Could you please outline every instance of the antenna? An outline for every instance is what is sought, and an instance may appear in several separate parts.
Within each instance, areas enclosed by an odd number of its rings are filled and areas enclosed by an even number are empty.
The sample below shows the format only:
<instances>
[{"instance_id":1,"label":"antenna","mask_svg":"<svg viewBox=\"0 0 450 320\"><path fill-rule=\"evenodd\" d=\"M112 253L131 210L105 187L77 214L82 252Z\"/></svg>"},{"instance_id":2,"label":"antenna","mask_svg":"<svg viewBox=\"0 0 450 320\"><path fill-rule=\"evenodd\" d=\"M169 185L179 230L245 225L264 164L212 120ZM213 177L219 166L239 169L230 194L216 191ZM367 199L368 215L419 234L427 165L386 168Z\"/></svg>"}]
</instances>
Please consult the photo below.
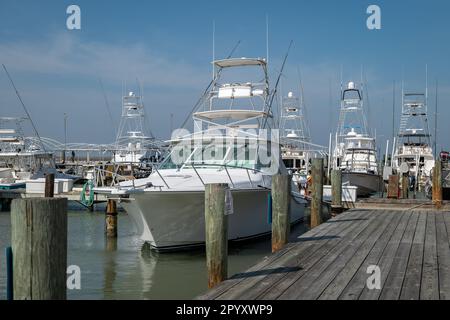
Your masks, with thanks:
<instances>
[{"instance_id":1,"label":"antenna","mask_svg":"<svg viewBox=\"0 0 450 320\"><path fill-rule=\"evenodd\" d=\"M404 70L402 70L402 76L401 89L402 101L401 99L402 103L402 115L404 111L404 109L403 111L404 107Z\"/></svg>"},{"instance_id":2,"label":"antenna","mask_svg":"<svg viewBox=\"0 0 450 320\"><path fill-rule=\"evenodd\" d=\"M269 60L269 17L267 13L266 15L266 61L268 64Z\"/></svg>"},{"instance_id":3,"label":"antenna","mask_svg":"<svg viewBox=\"0 0 450 320\"><path fill-rule=\"evenodd\" d=\"M426 84L425 99L426 107L428 110L428 67L427 63L425 67L426 71Z\"/></svg>"},{"instance_id":4,"label":"antenna","mask_svg":"<svg viewBox=\"0 0 450 320\"><path fill-rule=\"evenodd\" d=\"M341 96L342 98L343 90L343 66L341 63L340 70L340 82Z\"/></svg>"},{"instance_id":5,"label":"antenna","mask_svg":"<svg viewBox=\"0 0 450 320\"><path fill-rule=\"evenodd\" d=\"M361 90L362 95L364 94L363 87L364 87L363 74L364 70L363 69L363 65L361 64L360 68L360 72Z\"/></svg>"},{"instance_id":6,"label":"antenna","mask_svg":"<svg viewBox=\"0 0 450 320\"><path fill-rule=\"evenodd\" d=\"M392 114L392 138L396 137L395 136L395 79L393 82L393 97Z\"/></svg>"},{"instance_id":7,"label":"antenna","mask_svg":"<svg viewBox=\"0 0 450 320\"><path fill-rule=\"evenodd\" d=\"M434 146L434 154L435 160L437 157L437 140L438 116L437 118L438 112L438 81L436 78L436 84L435 103L435 127Z\"/></svg>"},{"instance_id":8,"label":"antenna","mask_svg":"<svg viewBox=\"0 0 450 320\"><path fill-rule=\"evenodd\" d=\"M212 62L213 60L212 67L212 79L216 78L215 77L215 63L214 65L215 57L215 20L213 20L213 26L212 43Z\"/></svg>"}]
</instances>

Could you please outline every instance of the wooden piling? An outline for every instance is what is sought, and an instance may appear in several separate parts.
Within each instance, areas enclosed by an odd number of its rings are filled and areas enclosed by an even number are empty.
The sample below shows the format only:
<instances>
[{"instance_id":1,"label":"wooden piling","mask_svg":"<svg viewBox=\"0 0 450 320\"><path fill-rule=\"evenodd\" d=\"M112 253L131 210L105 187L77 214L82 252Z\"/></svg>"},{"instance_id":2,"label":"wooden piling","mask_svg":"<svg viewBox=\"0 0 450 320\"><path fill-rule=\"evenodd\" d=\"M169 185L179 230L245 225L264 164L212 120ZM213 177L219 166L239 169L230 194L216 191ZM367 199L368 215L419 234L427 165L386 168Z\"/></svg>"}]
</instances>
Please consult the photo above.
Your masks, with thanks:
<instances>
[{"instance_id":1,"label":"wooden piling","mask_svg":"<svg viewBox=\"0 0 450 320\"><path fill-rule=\"evenodd\" d=\"M409 181L408 174L403 174L402 177L401 185L402 187L402 199L408 199L409 195Z\"/></svg>"},{"instance_id":2,"label":"wooden piling","mask_svg":"<svg viewBox=\"0 0 450 320\"><path fill-rule=\"evenodd\" d=\"M393 199L398 199L399 195L399 176L397 175L390 175L389 177L388 188L388 192L387 197Z\"/></svg>"},{"instance_id":3,"label":"wooden piling","mask_svg":"<svg viewBox=\"0 0 450 320\"><path fill-rule=\"evenodd\" d=\"M311 212L311 223L310 221L311 229L321 224L322 216L323 189L323 158L317 158L312 160L312 171L311 169L312 186L311 191L312 189Z\"/></svg>"},{"instance_id":4,"label":"wooden piling","mask_svg":"<svg viewBox=\"0 0 450 320\"><path fill-rule=\"evenodd\" d=\"M13 263L13 284L15 300L66 300L67 241L67 199L45 198L29 198L27 199L14 199L12 203L11 218L11 223Z\"/></svg>"},{"instance_id":5,"label":"wooden piling","mask_svg":"<svg viewBox=\"0 0 450 320\"><path fill-rule=\"evenodd\" d=\"M206 255L208 275L208 287L212 288L227 278L228 256L228 217L226 213L225 199L228 186L227 184L207 184L205 187L205 229L206 251Z\"/></svg>"},{"instance_id":6,"label":"wooden piling","mask_svg":"<svg viewBox=\"0 0 450 320\"><path fill-rule=\"evenodd\" d=\"M46 174L45 179L45 197L48 198L54 197L54 189L55 175L52 173L48 174Z\"/></svg>"},{"instance_id":7,"label":"wooden piling","mask_svg":"<svg viewBox=\"0 0 450 320\"><path fill-rule=\"evenodd\" d=\"M332 198L332 207L338 209L342 208L342 171L340 170L332 170L331 175Z\"/></svg>"},{"instance_id":8,"label":"wooden piling","mask_svg":"<svg viewBox=\"0 0 450 320\"><path fill-rule=\"evenodd\" d=\"M440 208L442 205L442 165L440 160L436 160L435 165L433 170L432 185L432 198L433 202L437 208Z\"/></svg>"},{"instance_id":9,"label":"wooden piling","mask_svg":"<svg viewBox=\"0 0 450 320\"><path fill-rule=\"evenodd\" d=\"M275 252L281 249L288 242L290 230L290 210L291 188L291 176L287 175L274 175L272 178L272 252Z\"/></svg>"},{"instance_id":10,"label":"wooden piling","mask_svg":"<svg viewBox=\"0 0 450 320\"><path fill-rule=\"evenodd\" d=\"M106 210L105 225L105 235L110 238L116 238L117 236L117 220L118 222L117 213L117 206L116 201L112 199L108 199Z\"/></svg>"}]
</instances>

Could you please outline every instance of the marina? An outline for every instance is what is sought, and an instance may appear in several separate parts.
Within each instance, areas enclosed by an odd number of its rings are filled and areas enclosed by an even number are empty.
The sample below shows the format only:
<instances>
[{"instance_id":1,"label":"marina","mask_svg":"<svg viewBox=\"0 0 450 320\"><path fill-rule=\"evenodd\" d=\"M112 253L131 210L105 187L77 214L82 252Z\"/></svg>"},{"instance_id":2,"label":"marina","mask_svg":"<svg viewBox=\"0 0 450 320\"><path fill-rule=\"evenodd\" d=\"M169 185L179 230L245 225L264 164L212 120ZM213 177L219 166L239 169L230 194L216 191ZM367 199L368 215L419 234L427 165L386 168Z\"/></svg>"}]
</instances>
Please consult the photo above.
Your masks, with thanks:
<instances>
[{"instance_id":1,"label":"marina","mask_svg":"<svg viewBox=\"0 0 450 320\"><path fill-rule=\"evenodd\" d=\"M391 25L381 26L379 5L363 8L364 28L354 23L357 5L352 0L333 9L343 15L342 24L330 25L331 16L321 22L309 15L316 5L263 6L241 3L238 11L213 4L193 10L186 4L142 4L138 11L117 3L110 5L126 24L112 28L110 17L98 18L98 4L69 5L64 33L54 36L55 11L48 10L47 32L57 40L43 39L40 31L29 29L34 38L24 34L2 31L0 39L0 291L0 300L192 300L192 304L213 304L212 300L268 301L285 300L450 300L450 163L448 75L450 71L445 55L446 43L426 52L403 52L423 30L414 26L402 45L385 40L395 36ZM427 15L426 33L445 37L445 27L436 31ZM0 12L0 18L18 30L24 29ZM186 302L178 306L186 315L194 309ZM429 5L436 16L445 11L436 4ZM391 49L373 50L374 42L384 44ZM404 12L396 3L388 6L399 15ZM204 17L213 13L212 26L206 26ZM21 5L5 4L13 13ZM318 31L312 39L309 29Z\"/></svg>"}]
</instances>

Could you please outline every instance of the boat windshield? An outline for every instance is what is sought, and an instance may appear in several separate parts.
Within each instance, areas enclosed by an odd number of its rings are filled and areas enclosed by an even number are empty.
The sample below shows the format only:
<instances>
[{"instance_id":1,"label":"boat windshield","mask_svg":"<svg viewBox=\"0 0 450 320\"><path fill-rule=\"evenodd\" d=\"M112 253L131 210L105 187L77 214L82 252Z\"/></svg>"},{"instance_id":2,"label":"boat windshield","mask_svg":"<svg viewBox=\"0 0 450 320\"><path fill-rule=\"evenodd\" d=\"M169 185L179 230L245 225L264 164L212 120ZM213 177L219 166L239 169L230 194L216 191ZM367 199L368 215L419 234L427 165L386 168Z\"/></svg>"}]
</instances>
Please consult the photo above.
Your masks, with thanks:
<instances>
[{"instance_id":1,"label":"boat windshield","mask_svg":"<svg viewBox=\"0 0 450 320\"><path fill-rule=\"evenodd\" d=\"M265 167L259 160L258 153L263 153L271 157L270 152L267 151L267 146L262 144L236 143L232 144L214 144L186 147L172 150L172 152L158 169L176 169L189 168L193 166L197 168L212 168L229 167L242 168L254 170L260 170Z\"/></svg>"}]
</instances>

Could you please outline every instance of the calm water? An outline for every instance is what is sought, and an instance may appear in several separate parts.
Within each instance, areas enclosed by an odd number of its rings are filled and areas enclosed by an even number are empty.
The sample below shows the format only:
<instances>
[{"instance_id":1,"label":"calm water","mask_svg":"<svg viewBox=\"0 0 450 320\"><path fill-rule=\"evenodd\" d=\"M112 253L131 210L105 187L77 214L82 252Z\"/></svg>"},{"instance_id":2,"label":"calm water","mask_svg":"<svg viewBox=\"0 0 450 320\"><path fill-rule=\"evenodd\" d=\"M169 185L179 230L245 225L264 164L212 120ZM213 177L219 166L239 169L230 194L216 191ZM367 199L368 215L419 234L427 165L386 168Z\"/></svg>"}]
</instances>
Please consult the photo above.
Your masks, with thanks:
<instances>
[{"instance_id":1,"label":"calm water","mask_svg":"<svg viewBox=\"0 0 450 320\"><path fill-rule=\"evenodd\" d=\"M157 254L147 249L135 234L135 230L131 220L124 212L119 214L118 228L119 234L116 242L106 241L104 237L104 214L100 212L92 213L84 211L70 211L68 218L69 231L68 236L68 265L77 264L81 269L81 290L68 290L68 299L190 299L205 291L207 287L205 256L203 251L185 253ZM229 275L243 271L270 253L270 239L265 239L231 247L229 251ZM0 299L5 299L5 247L10 244L10 212L0 212ZM297 225L290 236L294 238L306 231L306 227L302 225Z\"/></svg>"}]
</instances>

